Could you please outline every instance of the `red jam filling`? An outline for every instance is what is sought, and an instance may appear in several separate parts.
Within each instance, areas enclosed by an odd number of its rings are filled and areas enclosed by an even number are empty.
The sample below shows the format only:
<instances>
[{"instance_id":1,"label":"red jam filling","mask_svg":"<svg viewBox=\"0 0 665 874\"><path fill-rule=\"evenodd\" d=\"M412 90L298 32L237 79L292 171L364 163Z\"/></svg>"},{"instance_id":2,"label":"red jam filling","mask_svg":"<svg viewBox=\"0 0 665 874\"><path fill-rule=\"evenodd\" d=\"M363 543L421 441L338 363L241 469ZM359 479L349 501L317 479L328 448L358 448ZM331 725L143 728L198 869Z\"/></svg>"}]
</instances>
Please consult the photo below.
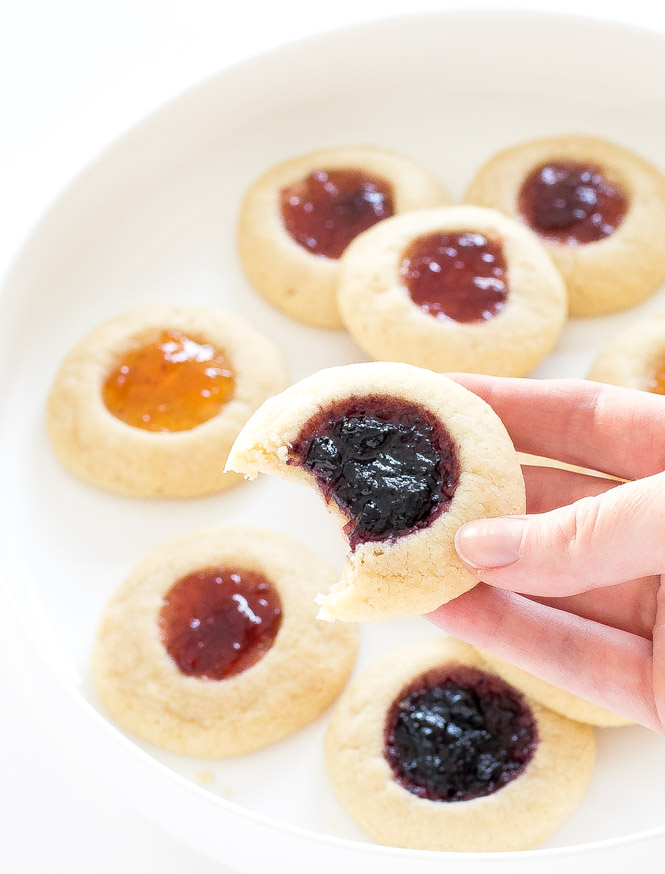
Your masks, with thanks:
<instances>
[{"instance_id":1,"label":"red jam filling","mask_svg":"<svg viewBox=\"0 0 665 874\"><path fill-rule=\"evenodd\" d=\"M597 166L570 161L559 161L542 165L533 170L525 180L519 193L518 206L520 213L533 230L546 239L561 245L575 246L595 242L612 234L621 223L628 208L628 199L620 187L608 180Z\"/></svg>"},{"instance_id":2,"label":"red jam filling","mask_svg":"<svg viewBox=\"0 0 665 874\"><path fill-rule=\"evenodd\" d=\"M423 408L396 398L372 396L350 399L322 412L307 423L291 448L290 463L301 465L313 474L326 501L333 501L348 520L345 530L352 550L361 542L393 539L427 526L450 505L459 479L457 447L440 422Z\"/></svg>"},{"instance_id":3,"label":"red jam filling","mask_svg":"<svg viewBox=\"0 0 665 874\"><path fill-rule=\"evenodd\" d=\"M520 775L533 757L538 741L537 727L532 713L522 694L495 675L461 665L452 665L430 671L417 678L402 691L389 710L386 721L384 754L398 783L418 797L441 802L467 801L494 793Z\"/></svg>"},{"instance_id":4,"label":"red jam filling","mask_svg":"<svg viewBox=\"0 0 665 874\"><path fill-rule=\"evenodd\" d=\"M508 292L507 271L501 242L474 231L437 232L421 236L413 240L403 254L400 271L402 280L412 299L423 311L435 317L462 322L474 322L487 320L498 314L505 307Z\"/></svg>"},{"instance_id":5,"label":"red jam filling","mask_svg":"<svg viewBox=\"0 0 665 874\"><path fill-rule=\"evenodd\" d=\"M319 169L293 184L282 189L280 195L282 220L287 231L296 242L313 254L333 259L339 258L352 240L360 233L394 213L392 186L381 178L357 169Z\"/></svg>"},{"instance_id":6,"label":"red jam filling","mask_svg":"<svg viewBox=\"0 0 665 874\"><path fill-rule=\"evenodd\" d=\"M254 571L211 566L177 581L165 596L159 617L159 623L162 641L167 651L183 674L211 680L221 680L240 673L258 662L272 646L281 624L282 610L278 593L262 575Z\"/></svg>"},{"instance_id":7,"label":"red jam filling","mask_svg":"<svg viewBox=\"0 0 665 874\"><path fill-rule=\"evenodd\" d=\"M128 351L107 378L102 388L103 401L108 411L128 425L150 431L173 432L189 430L216 416L231 397L234 387L234 377L227 357L209 344L198 342L176 330L163 330L157 340Z\"/></svg>"}]
</instances>

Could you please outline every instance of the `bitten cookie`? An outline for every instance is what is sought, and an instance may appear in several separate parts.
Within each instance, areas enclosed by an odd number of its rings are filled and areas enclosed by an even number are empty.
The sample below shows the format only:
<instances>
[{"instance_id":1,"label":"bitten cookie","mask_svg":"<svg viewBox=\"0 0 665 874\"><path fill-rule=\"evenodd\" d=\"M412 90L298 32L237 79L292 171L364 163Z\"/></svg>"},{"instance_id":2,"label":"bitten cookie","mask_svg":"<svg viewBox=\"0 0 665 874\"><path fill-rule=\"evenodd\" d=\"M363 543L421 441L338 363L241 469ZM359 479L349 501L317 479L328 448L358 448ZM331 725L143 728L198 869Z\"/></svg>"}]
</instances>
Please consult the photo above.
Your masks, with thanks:
<instances>
[{"instance_id":1,"label":"bitten cookie","mask_svg":"<svg viewBox=\"0 0 665 874\"><path fill-rule=\"evenodd\" d=\"M479 655L487 668L501 677L507 682L521 689L523 693L543 705L570 719L598 727L613 727L633 725L632 721L543 680L485 651L478 650Z\"/></svg>"},{"instance_id":2,"label":"bitten cookie","mask_svg":"<svg viewBox=\"0 0 665 874\"><path fill-rule=\"evenodd\" d=\"M505 428L492 409L480 398L443 376L400 363L368 363L325 369L266 402L245 426L231 450L227 467L251 477L266 471L316 486L341 522L351 548L339 582L319 598L320 618L367 621L428 612L475 586L477 579L463 566L454 548L454 534L463 523L477 518L522 513L525 508L524 482L517 456Z\"/></svg>"},{"instance_id":3,"label":"bitten cookie","mask_svg":"<svg viewBox=\"0 0 665 874\"><path fill-rule=\"evenodd\" d=\"M93 678L103 706L119 724L134 734L172 752L205 757L226 757L252 752L286 737L316 718L339 693L352 670L357 650L357 628L344 625L332 626L315 620L314 594L336 578L331 569L309 550L281 534L259 529L233 527L197 532L153 549L138 563L107 605L100 624L93 659Z\"/></svg>"},{"instance_id":4,"label":"bitten cookie","mask_svg":"<svg viewBox=\"0 0 665 874\"><path fill-rule=\"evenodd\" d=\"M665 225L665 178L658 169L626 148L594 137L569 135L541 139L524 143L505 150L492 158L478 171L466 194L466 202L495 208L523 221L538 233L550 252L566 283L571 314L585 316L619 311L635 305L653 292L665 279L665 248L662 244L662 229Z\"/></svg>"},{"instance_id":5,"label":"bitten cookie","mask_svg":"<svg viewBox=\"0 0 665 874\"><path fill-rule=\"evenodd\" d=\"M521 377L533 369L553 348L566 320L567 300L564 282L538 237L518 223L494 210L468 205L416 211L389 219L357 236L342 256L338 298L341 315L349 331L366 353L379 360L397 360L439 371L462 371Z\"/></svg>"},{"instance_id":6,"label":"bitten cookie","mask_svg":"<svg viewBox=\"0 0 665 874\"><path fill-rule=\"evenodd\" d=\"M665 314L651 314L647 320L635 322L629 325L607 343L597 356L587 376L588 379L604 383L661 394L665 394Z\"/></svg>"},{"instance_id":7,"label":"bitten cookie","mask_svg":"<svg viewBox=\"0 0 665 874\"><path fill-rule=\"evenodd\" d=\"M449 203L450 198L434 175L410 158L388 150L370 147L341 147L318 151L291 159L272 168L253 184L246 196L240 212L238 231L239 252L247 276L258 292L270 303L294 319L317 326L334 328L342 326L337 306L336 293L340 256L351 240L365 229L390 216L415 209Z\"/></svg>"},{"instance_id":8,"label":"bitten cookie","mask_svg":"<svg viewBox=\"0 0 665 874\"><path fill-rule=\"evenodd\" d=\"M552 712L488 670L472 646L443 637L399 649L375 663L346 689L333 713L326 737L326 757L329 775L341 804L362 830L378 842L392 846L445 851L507 851L534 848L566 820L582 800L591 778L596 755L593 729Z\"/></svg>"},{"instance_id":9,"label":"bitten cookie","mask_svg":"<svg viewBox=\"0 0 665 874\"><path fill-rule=\"evenodd\" d=\"M289 384L284 358L274 344L237 314L197 307L153 306L133 310L94 329L70 351L58 371L47 402L47 430L58 458L69 471L92 484L118 494L135 497L188 497L221 491L241 480L223 471L228 452L241 427L264 400Z\"/></svg>"}]
</instances>

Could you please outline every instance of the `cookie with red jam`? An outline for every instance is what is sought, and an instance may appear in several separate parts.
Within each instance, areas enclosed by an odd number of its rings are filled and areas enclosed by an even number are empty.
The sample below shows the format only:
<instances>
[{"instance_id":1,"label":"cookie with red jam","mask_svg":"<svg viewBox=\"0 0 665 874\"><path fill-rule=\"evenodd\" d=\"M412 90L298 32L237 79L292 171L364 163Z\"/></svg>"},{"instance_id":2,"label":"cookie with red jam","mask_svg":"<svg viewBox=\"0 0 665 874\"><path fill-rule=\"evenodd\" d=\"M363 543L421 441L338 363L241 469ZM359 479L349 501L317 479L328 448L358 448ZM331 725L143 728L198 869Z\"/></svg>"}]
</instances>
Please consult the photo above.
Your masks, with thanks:
<instances>
[{"instance_id":1,"label":"cookie with red jam","mask_svg":"<svg viewBox=\"0 0 665 874\"><path fill-rule=\"evenodd\" d=\"M583 799L595 765L595 743L593 729L544 708L517 684L510 684L486 666L473 647L451 638L440 637L401 648L373 664L344 691L332 715L325 740L328 773L339 800L356 824L376 842L399 847L445 851L512 851L532 848L548 837L570 816Z\"/></svg>"},{"instance_id":2,"label":"cookie with red jam","mask_svg":"<svg viewBox=\"0 0 665 874\"><path fill-rule=\"evenodd\" d=\"M450 198L434 175L410 158L388 150L370 147L339 147L317 151L288 160L270 169L251 186L244 200L239 217L238 244L242 264L251 283L268 302L296 320L321 327L336 328L342 326L336 299L339 259L348 245L359 233L391 216L415 209L449 203Z\"/></svg>"},{"instance_id":3,"label":"cookie with red jam","mask_svg":"<svg viewBox=\"0 0 665 874\"><path fill-rule=\"evenodd\" d=\"M665 280L665 250L661 241L661 229L665 224L665 178L659 169L626 148L595 137L570 135L538 139L508 148L490 159L477 173L466 193L466 202L497 209L523 222L538 235L551 254L566 283L571 315L587 316L620 311L635 305L656 290Z\"/></svg>"},{"instance_id":4,"label":"cookie with red jam","mask_svg":"<svg viewBox=\"0 0 665 874\"><path fill-rule=\"evenodd\" d=\"M599 382L665 395L665 313L650 314L649 318L631 323L607 342L595 359L586 378Z\"/></svg>"},{"instance_id":5,"label":"cookie with red jam","mask_svg":"<svg viewBox=\"0 0 665 874\"><path fill-rule=\"evenodd\" d=\"M332 626L315 620L314 593L336 579L333 571L308 549L281 534L260 529L231 527L197 532L154 548L137 564L106 606L99 628L93 656L93 679L103 706L122 727L141 738L176 753L214 758L239 755L260 749L291 734L318 717L342 689L352 669L357 651L357 629L350 625Z\"/></svg>"},{"instance_id":6,"label":"cookie with red jam","mask_svg":"<svg viewBox=\"0 0 665 874\"><path fill-rule=\"evenodd\" d=\"M454 206L418 211L386 220L357 237L342 256L338 298L340 313L350 333L366 353L379 360L397 360L438 371L462 371L521 377L532 370L553 349L566 320L567 300L564 282L543 245L533 233L495 210L470 206Z\"/></svg>"},{"instance_id":7,"label":"cookie with red jam","mask_svg":"<svg viewBox=\"0 0 665 874\"><path fill-rule=\"evenodd\" d=\"M198 307L172 306L149 306L131 311L95 328L68 353L55 378L47 403L47 431L60 462L76 476L110 492L133 497L187 497L219 492L241 481L239 477L222 472L230 447L245 421L265 399L289 384L285 360L273 343L237 314Z\"/></svg>"},{"instance_id":8,"label":"cookie with red jam","mask_svg":"<svg viewBox=\"0 0 665 874\"><path fill-rule=\"evenodd\" d=\"M324 369L264 403L243 429L232 449L226 466L251 478L264 471L315 486L340 522L350 547L341 578L327 594L319 594L320 619L367 621L428 612L475 586L477 579L463 566L454 548L454 534L461 525L476 518L521 513L525 510L524 482L516 453L502 422L485 402L450 379L429 371L399 363L369 363Z\"/></svg>"}]
</instances>

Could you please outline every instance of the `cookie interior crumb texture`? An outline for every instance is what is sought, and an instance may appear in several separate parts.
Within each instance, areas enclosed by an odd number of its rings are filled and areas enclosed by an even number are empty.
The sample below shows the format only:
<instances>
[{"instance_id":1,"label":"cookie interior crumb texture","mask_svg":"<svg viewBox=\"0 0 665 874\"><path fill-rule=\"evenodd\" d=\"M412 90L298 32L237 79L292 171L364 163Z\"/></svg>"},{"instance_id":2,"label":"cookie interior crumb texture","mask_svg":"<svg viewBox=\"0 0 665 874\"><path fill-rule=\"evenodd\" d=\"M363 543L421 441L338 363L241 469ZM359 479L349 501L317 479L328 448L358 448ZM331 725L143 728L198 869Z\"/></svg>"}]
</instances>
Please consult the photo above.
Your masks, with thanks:
<instances>
[{"instance_id":1,"label":"cookie interior crumb texture","mask_svg":"<svg viewBox=\"0 0 665 874\"><path fill-rule=\"evenodd\" d=\"M393 363L367 363L333 368L319 372L267 401L248 422L230 451L228 467L253 479L259 473L273 473L311 485L317 481L298 460L293 449L306 435L308 425L328 410L351 404L362 409L363 399L389 398L399 406L422 408L425 417L439 423L450 438L458 472L454 494L441 511L431 515L427 521L401 533L352 543L340 578L327 593L319 594L320 618L330 620L369 621L428 612L475 586L477 579L463 566L454 548L454 533L463 524L476 518L522 513L525 509L524 482L515 450L501 421L485 402L446 377L408 365ZM328 507L348 529L350 518L335 500L328 500ZM397 495L405 486L397 469L395 481L388 490Z\"/></svg>"}]
</instances>

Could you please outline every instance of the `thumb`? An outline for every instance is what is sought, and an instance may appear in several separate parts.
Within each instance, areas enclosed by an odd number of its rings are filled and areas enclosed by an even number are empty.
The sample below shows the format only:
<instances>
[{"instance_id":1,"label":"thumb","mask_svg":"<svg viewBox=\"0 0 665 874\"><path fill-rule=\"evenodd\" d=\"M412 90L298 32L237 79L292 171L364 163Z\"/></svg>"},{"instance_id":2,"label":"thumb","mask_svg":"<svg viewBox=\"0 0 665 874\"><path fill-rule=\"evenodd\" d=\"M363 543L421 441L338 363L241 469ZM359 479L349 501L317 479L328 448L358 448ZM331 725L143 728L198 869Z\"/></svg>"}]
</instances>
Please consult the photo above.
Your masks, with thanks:
<instances>
[{"instance_id":1,"label":"thumb","mask_svg":"<svg viewBox=\"0 0 665 874\"><path fill-rule=\"evenodd\" d=\"M543 514L482 519L468 523L457 531L455 543L459 556L474 574L490 585L529 595L565 596L604 586L609 586L631 579L665 572L665 473L622 484L600 495L584 498L574 503Z\"/></svg>"}]
</instances>

